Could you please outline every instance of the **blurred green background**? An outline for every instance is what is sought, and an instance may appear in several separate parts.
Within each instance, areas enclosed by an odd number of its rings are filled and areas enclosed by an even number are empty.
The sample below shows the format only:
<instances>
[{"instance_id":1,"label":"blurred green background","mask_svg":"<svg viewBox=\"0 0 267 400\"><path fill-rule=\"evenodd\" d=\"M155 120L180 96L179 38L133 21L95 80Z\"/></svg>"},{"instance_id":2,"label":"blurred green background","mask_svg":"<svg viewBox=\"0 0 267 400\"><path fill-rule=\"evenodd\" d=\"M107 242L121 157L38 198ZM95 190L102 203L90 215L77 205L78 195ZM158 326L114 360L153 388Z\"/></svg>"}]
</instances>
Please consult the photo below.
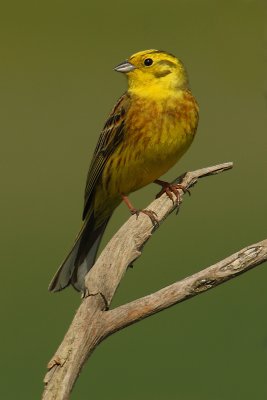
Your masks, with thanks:
<instances>
[{"instance_id":1,"label":"blurred green background","mask_svg":"<svg viewBox=\"0 0 267 400\"><path fill-rule=\"evenodd\" d=\"M249 244L266 238L267 168L267 51L266 1L255 0L219 1L208 0L122 1L103 2L91 1L22 1L14 0L1 5L0 37L1 45L1 169L1 373L0 398L5 399L38 399L41 395L43 377L47 363L59 344L80 302L79 295L70 288L56 295L48 293L47 285L70 247L80 225L85 180L89 162L100 131L113 104L127 86L123 76L114 72L112 68L134 52L148 48L164 49L178 55L187 66L192 90L200 105L200 124L194 144L178 165L166 177L172 179L182 172L226 161L235 161L234 170L215 177L206 178L193 189L191 198L186 198L178 217L172 214L147 245L142 257L126 275L116 295L113 305L121 304L149 293L207 266ZM213 290L128 328L108 339L96 350L84 369L73 391L72 399L160 400L181 399L218 400L266 398L267 346L267 271L265 265ZM133 195L132 199L138 207L147 206L159 188L152 185ZM104 243L129 216L126 208L121 206L114 215L105 236Z\"/></svg>"}]
</instances>

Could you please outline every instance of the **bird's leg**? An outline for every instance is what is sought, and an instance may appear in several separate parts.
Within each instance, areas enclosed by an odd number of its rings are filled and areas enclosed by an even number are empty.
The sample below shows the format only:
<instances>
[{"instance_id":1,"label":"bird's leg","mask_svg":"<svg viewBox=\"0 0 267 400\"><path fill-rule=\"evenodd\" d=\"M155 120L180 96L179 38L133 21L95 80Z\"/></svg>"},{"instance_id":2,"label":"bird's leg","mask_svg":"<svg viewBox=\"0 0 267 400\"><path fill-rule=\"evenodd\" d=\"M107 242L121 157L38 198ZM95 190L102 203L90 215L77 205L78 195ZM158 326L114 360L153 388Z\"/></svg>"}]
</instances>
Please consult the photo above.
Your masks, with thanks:
<instances>
[{"instance_id":1,"label":"bird's leg","mask_svg":"<svg viewBox=\"0 0 267 400\"><path fill-rule=\"evenodd\" d=\"M158 225L158 222L157 215L154 211L150 210L142 209L140 210L135 208L132 204L127 196L123 194L121 194L122 199L125 203L127 207L130 211L132 215L136 215L136 218L138 218L139 214L142 213L146 215L150 218L153 225Z\"/></svg>"},{"instance_id":2,"label":"bird's leg","mask_svg":"<svg viewBox=\"0 0 267 400\"><path fill-rule=\"evenodd\" d=\"M154 181L154 182L162 187L161 191L156 195L156 198L158 198L164 193L166 193L169 198L174 202L172 193L175 195L177 204L179 204L181 195L180 197L179 189L181 189L185 194L186 192L190 195L191 194L189 190L184 186L180 184L174 184L170 183L158 179Z\"/></svg>"}]
</instances>

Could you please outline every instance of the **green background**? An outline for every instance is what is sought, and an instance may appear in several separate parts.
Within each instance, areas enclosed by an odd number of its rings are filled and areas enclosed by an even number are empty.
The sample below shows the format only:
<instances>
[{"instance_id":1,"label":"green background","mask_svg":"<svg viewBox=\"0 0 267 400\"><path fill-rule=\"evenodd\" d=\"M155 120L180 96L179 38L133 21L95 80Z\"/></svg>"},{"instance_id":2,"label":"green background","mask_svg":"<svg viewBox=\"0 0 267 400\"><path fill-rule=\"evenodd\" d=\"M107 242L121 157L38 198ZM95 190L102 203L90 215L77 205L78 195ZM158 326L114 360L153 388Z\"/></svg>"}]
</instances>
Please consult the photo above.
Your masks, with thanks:
<instances>
[{"instance_id":1,"label":"green background","mask_svg":"<svg viewBox=\"0 0 267 400\"><path fill-rule=\"evenodd\" d=\"M194 144L178 165L166 177L171 180L182 172L226 161L235 161L234 169L221 175L204 179L193 189L191 198L185 199L178 217L172 214L146 246L142 257L126 275L116 295L113 305L121 304L149 293L203 268L243 247L266 237L267 117L267 44L266 1L187 0L83 1L14 1L1 6L0 36L1 112L1 256L1 376L0 399L40 399L46 365L60 342L80 302L79 295L70 288L56 295L47 292L49 281L70 247L80 225L85 179L89 162L100 131L113 104L127 86L123 76L113 71L113 67L135 52L148 48L165 49L183 59L188 71L192 89L200 105L200 124ZM84 368L72 394L72 399L106 399L200 400L265 399L267 394L267 317L266 264L233 281L128 328L103 342ZM131 196L136 207L145 207L159 190L154 184ZM104 243L128 217L127 209L121 205L114 215L105 236Z\"/></svg>"}]
</instances>

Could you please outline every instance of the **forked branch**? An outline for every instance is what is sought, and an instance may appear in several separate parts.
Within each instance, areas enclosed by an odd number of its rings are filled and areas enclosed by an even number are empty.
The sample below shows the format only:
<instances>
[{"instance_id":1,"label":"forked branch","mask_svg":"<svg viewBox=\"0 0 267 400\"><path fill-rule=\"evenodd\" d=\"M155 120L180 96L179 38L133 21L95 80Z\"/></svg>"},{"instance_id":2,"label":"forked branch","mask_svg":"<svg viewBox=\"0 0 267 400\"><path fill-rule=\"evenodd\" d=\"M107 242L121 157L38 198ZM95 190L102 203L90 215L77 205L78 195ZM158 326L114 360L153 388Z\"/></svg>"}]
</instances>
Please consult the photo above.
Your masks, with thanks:
<instances>
[{"instance_id":1,"label":"forked branch","mask_svg":"<svg viewBox=\"0 0 267 400\"><path fill-rule=\"evenodd\" d=\"M126 222L114 236L103 251L94 266L86 276L86 294L61 344L48 365L48 371L45 378L45 389L43 395L43 400L67 400L83 365L98 344L109 335L131 324L184 300L188 299L232 278L263 262L267 259L267 240L248 247L222 261L183 280L175 283L150 295L121 306L112 310L108 310L109 305L122 278L128 266L141 255L142 248L157 227L153 227L150 220L147 216L140 215L138 221L134 215ZM231 168L233 163L226 163L187 173L177 181L187 188L191 187L199 178L219 173ZM151 203L148 208L156 213L160 224L177 207L165 194ZM180 192L181 198L184 193Z\"/></svg>"}]
</instances>

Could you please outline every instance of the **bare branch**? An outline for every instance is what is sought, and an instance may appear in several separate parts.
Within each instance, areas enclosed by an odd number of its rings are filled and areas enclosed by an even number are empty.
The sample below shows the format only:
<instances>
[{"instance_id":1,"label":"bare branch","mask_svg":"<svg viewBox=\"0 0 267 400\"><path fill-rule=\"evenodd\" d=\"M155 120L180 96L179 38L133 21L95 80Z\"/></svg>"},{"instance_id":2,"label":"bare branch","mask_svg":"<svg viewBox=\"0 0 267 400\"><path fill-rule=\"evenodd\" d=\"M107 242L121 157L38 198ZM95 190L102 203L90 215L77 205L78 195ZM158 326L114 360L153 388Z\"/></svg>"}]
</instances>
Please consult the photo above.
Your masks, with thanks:
<instances>
[{"instance_id":1,"label":"bare branch","mask_svg":"<svg viewBox=\"0 0 267 400\"><path fill-rule=\"evenodd\" d=\"M151 221L146 215L141 214L136 222L136 216L132 216L119 230L110 241L99 257L94 266L87 275L86 280L86 287L89 294L101 293L105 298L108 306L109 305L122 278L128 266L132 264L141 254L141 251L144 245L158 226L152 226ZM200 178L217 174L232 168L234 163L229 162L201 169L192 172L188 172L173 182L180 182L184 187L189 188L193 186ZM173 203L165 193L164 195L154 201L146 208L155 212L160 224L162 223L167 216L177 208L177 204ZM181 200L184 194L182 190L179 190Z\"/></svg>"},{"instance_id":2,"label":"bare branch","mask_svg":"<svg viewBox=\"0 0 267 400\"><path fill-rule=\"evenodd\" d=\"M44 400L64 400L69 399L69 395L84 363L95 348L104 338L119 329L162 309L192 296L219 283L219 274L216 279L216 283L212 284L210 277L200 278L187 278L195 281L195 286L190 288L191 292L177 293L183 286L173 287L163 289L157 293L110 311L105 311L109 305L122 278L128 266L141 255L141 251L144 245L158 226L153 227L149 218L144 215L140 215L137 221L135 216L131 217L117 232L104 249L94 266L86 276L86 296L82 302L60 346L48 365L49 370L44 381L46 385L43 395ZM233 163L225 163L187 173L174 182L180 182L186 188L193 186L199 178L220 173L233 167ZM165 195L164 195L151 203L148 208L156 213L160 224L177 206ZM141 305L146 309L138 310ZM181 199L184 193L180 191ZM167 302L167 294L169 294L169 299ZM113 326L109 325L113 320ZM208 281L202 282L203 278ZM162 298L165 293L166 299Z\"/></svg>"},{"instance_id":3,"label":"bare branch","mask_svg":"<svg viewBox=\"0 0 267 400\"><path fill-rule=\"evenodd\" d=\"M225 259L197 273L149 295L109 311L105 313L104 317L106 324L106 330L108 335L158 312L213 288L261 264L267 260L267 240L265 240L245 248Z\"/></svg>"}]
</instances>

